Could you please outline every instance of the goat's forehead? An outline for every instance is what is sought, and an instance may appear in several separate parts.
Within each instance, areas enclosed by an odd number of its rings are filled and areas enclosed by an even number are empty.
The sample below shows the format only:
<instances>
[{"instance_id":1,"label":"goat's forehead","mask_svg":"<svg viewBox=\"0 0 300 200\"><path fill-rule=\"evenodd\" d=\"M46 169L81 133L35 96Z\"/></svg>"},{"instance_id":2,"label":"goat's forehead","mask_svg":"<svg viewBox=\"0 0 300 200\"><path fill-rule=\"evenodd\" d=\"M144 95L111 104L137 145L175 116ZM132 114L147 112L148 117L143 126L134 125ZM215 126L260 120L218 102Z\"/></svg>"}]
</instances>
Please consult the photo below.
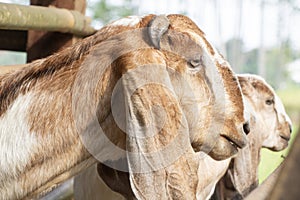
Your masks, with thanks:
<instances>
[{"instance_id":1,"label":"goat's forehead","mask_svg":"<svg viewBox=\"0 0 300 200\"><path fill-rule=\"evenodd\" d=\"M183 30L187 30L187 29L195 31L198 34L204 34L194 22L189 18L183 15L177 14L170 14L172 15L168 15L167 17L169 20L172 27L177 28ZM122 26L135 27L139 25L139 24L142 26L146 26L149 24L145 23L147 24L142 23L145 19L148 23L150 18L151 19L156 15L150 14L149 15L135 16L136 15L130 16L129 16L113 21L107 25L110 26Z\"/></svg>"},{"instance_id":2,"label":"goat's forehead","mask_svg":"<svg viewBox=\"0 0 300 200\"><path fill-rule=\"evenodd\" d=\"M217 50L210 44L205 35L203 31L189 18L183 15L176 14L172 14L167 16L170 22L170 27L169 27L172 31L176 31L188 35L200 48L202 56L208 61L207 64L211 65L215 65L220 70L225 72L231 71L231 68L229 64ZM135 27L146 27L151 20L155 15L151 15L139 16L131 16L117 20L108 25L114 27L125 27L125 26L134 28ZM231 80L235 77L233 73L226 73L227 78ZM235 91L228 90L227 92L230 96L232 93L236 93L236 89ZM235 85L239 85L237 81L229 81L232 83L234 82ZM208 67L209 69L213 69L215 67ZM226 77L222 77L223 81ZM225 87L229 84L225 83ZM218 74L223 72L217 72Z\"/></svg>"},{"instance_id":3,"label":"goat's forehead","mask_svg":"<svg viewBox=\"0 0 300 200\"><path fill-rule=\"evenodd\" d=\"M215 74L214 78L219 77L221 81L217 81L214 79L213 83L222 84L225 90L226 97L228 100L228 102L231 102L234 109L232 110L239 111L239 119L243 119L243 113L244 107L242 94L241 89L236 76L232 70L230 65L224 57L215 49L213 45L210 44L205 35L200 29L193 29L194 26L188 23L188 28L184 30L184 28L178 28L178 30L181 30L186 33L201 47L202 51L202 56L205 65L214 65L212 66L206 66L206 74ZM217 86L214 91L218 91L219 86ZM218 85L214 84L212 85Z\"/></svg>"},{"instance_id":4,"label":"goat's forehead","mask_svg":"<svg viewBox=\"0 0 300 200\"><path fill-rule=\"evenodd\" d=\"M278 115L280 115L284 116L286 121L288 121L291 125L291 121L285 110L284 106L281 100L270 85L261 77L256 75L248 75L248 79L256 90L257 91L259 96L263 95L264 93L266 96L273 97L274 99L274 101L275 105L274 105ZM252 97L251 95L250 98Z\"/></svg>"},{"instance_id":5,"label":"goat's forehead","mask_svg":"<svg viewBox=\"0 0 300 200\"><path fill-rule=\"evenodd\" d=\"M258 79L256 80L254 85L256 89L257 89L259 93L265 93L267 95L274 97L275 95L275 93L271 86L267 84L264 80L260 80Z\"/></svg>"},{"instance_id":6,"label":"goat's forehead","mask_svg":"<svg viewBox=\"0 0 300 200\"><path fill-rule=\"evenodd\" d=\"M195 32L195 33L200 35L204 35L204 33L191 19L186 16L177 14L172 14L167 16L170 22L172 28L180 30L184 32L184 31L191 30Z\"/></svg>"},{"instance_id":7,"label":"goat's forehead","mask_svg":"<svg viewBox=\"0 0 300 200\"><path fill-rule=\"evenodd\" d=\"M270 96L274 96L276 95L274 90L273 89L262 77L255 75L247 75L248 77L248 79L254 88L260 93L264 93Z\"/></svg>"},{"instance_id":8,"label":"goat's forehead","mask_svg":"<svg viewBox=\"0 0 300 200\"><path fill-rule=\"evenodd\" d=\"M175 31L188 34L192 40L203 48L208 50L211 55L214 55L216 51L213 47L206 39L204 32L189 18L183 15L177 14L172 14L167 16L170 22L170 27L168 27L174 31ZM128 28L144 28L148 26L150 21L152 20L155 15L151 14L147 15L139 16L130 16L119 19L110 23L105 26L106 29L115 28L113 29L118 28L123 29L127 27ZM224 60L222 56L220 56L217 52L216 57L220 60Z\"/></svg>"}]
</instances>

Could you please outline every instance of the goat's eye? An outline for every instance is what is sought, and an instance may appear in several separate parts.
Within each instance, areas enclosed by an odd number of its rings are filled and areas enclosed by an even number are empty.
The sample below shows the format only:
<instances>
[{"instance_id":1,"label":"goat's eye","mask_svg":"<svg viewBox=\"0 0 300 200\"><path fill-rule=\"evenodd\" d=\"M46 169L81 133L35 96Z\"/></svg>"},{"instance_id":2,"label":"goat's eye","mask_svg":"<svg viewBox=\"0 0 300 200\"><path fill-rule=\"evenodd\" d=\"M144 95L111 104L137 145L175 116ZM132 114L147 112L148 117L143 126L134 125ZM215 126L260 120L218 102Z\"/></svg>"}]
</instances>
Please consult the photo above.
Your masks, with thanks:
<instances>
[{"instance_id":1,"label":"goat's eye","mask_svg":"<svg viewBox=\"0 0 300 200\"><path fill-rule=\"evenodd\" d=\"M274 100L273 99L269 99L264 102L268 105L272 105L274 102Z\"/></svg>"},{"instance_id":2,"label":"goat's eye","mask_svg":"<svg viewBox=\"0 0 300 200\"><path fill-rule=\"evenodd\" d=\"M198 59L194 59L189 62L189 63L191 66L191 67L195 68L201 66L202 64L202 59L200 58Z\"/></svg>"}]
</instances>

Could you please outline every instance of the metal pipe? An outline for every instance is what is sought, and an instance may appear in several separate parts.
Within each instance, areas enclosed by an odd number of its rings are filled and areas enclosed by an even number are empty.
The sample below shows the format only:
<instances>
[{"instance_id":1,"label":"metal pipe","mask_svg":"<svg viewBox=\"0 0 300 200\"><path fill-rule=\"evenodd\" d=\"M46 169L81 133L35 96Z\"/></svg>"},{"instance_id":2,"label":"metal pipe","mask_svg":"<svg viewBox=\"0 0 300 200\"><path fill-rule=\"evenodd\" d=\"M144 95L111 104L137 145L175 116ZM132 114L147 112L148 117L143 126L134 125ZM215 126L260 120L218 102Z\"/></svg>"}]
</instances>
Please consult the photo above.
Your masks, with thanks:
<instances>
[{"instance_id":1,"label":"metal pipe","mask_svg":"<svg viewBox=\"0 0 300 200\"><path fill-rule=\"evenodd\" d=\"M13 30L31 30L54 31L63 32L67 33L71 33L78 36L86 36L91 35L97 31L92 27L90 25L91 20L77 11L57 8L52 7L30 6L21 5L13 4L0 3L0 29Z\"/></svg>"}]
</instances>

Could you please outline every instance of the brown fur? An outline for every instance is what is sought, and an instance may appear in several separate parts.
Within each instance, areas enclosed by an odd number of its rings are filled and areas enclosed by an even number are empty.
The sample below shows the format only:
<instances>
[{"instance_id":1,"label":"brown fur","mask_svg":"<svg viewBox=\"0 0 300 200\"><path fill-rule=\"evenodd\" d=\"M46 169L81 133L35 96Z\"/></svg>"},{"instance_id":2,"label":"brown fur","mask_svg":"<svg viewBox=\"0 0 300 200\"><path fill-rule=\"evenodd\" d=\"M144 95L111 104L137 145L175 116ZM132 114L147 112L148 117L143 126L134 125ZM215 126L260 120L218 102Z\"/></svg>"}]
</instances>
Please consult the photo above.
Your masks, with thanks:
<instances>
[{"instance_id":1,"label":"brown fur","mask_svg":"<svg viewBox=\"0 0 300 200\"><path fill-rule=\"evenodd\" d=\"M162 40L170 43L162 50L155 50L151 45L144 32L125 32L129 30L145 27L154 16L150 14L134 27L120 26L106 26L94 35L59 53L29 64L22 69L0 77L0 118L6 113L18 96L29 93L33 94L32 104L28 109L27 123L32 133L37 137L38 143L32 152L31 160L23 171L19 171L16 180L4 180L8 182L19 182L23 187L23 192L18 198L29 197L40 192L41 188L46 190L59 183L57 177L70 177L92 164L96 160L90 161L91 156L80 141L78 130L72 116L72 95L87 95L79 100L88 102L87 109L92 108L96 104L97 119L109 139L115 144L125 150L126 135L117 127L112 115L110 106L112 90L120 77L131 69L146 64L159 64L169 68L168 74L173 70L186 77L190 84L200 97L212 96L210 83L202 89L203 81L208 80L203 70L196 75L185 74L188 68L187 63L201 52L200 47L192 42L191 36L181 30L189 29L203 37L203 32L188 18L178 15L172 15L168 16L173 28L186 35L170 34L169 40ZM147 110L156 102L168 110L166 124L159 134L146 144L146 150L151 151L153 147L151 142L158 147L163 146L175 137L178 127L182 126L181 115L188 115L185 110L181 111L180 106L184 107L184 101L180 101L181 106L165 87L155 85L137 89L133 95L131 104L135 103L133 113L141 124L148 124L147 113L143 112ZM195 174L195 162L186 156L181 157L172 165L165 169L172 184L178 184L181 177L188 184L185 190L195 191L197 180L189 182L188 177ZM98 61L94 60L95 65L91 74L81 74L89 56L96 58L112 59L113 61L104 72L103 76L99 79L94 91L89 86L90 91L84 91L81 89L90 84L90 78L103 68L102 64L105 60ZM238 105L240 100L239 95L238 84L234 80L234 76L229 66L216 66L221 69L225 87L229 96L234 95L233 99L228 99ZM244 122L241 115L243 107L233 110L240 117L239 121L234 120L224 124L236 127ZM204 127L193 129L195 125L190 122L187 126L194 125L189 130L194 134L189 138L193 140L201 133L206 134ZM185 97L188 91L180 88L180 82L172 83L178 87L175 91L179 99ZM206 118L213 106L201 109L201 117ZM237 137L240 141L240 135L238 131L228 130L225 127L224 132L229 131L233 138ZM181 197L186 196L181 190L172 190L174 197ZM176 46L185 44L189 44L189 52ZM83 75L82 82L76 83L78 75ZM171 50L180 55L174 56L166 52ZM215 53L209 44L207 44L211 55ZM98 44L104 46L99 53L97 50ZM228 151L224 157L232 156L232 152ZM180 159L189 165L181 166ZM157 171L154 176L158 176L164 171ZM87 127L79 127L87 130L90 124L83 124ZM185 174L181 171L190 170L190 174ZM2 182L0 186L5 187L6 183ZM138 34L137 39L131 34ZM232 115L228 114L228 118L232 119ZM188 193L191 197L196 194ZM233 87L232 91L226 87ZM211 97L211 101L218 100ZM198 145L202 143L197 139ZM82 165L86 160L88 164ZM177 59L169 59L173 56ZM132 48L136 52L131 52ZM32 180L36 180L33 185ZM77 83L76 87L72 87Z\"/></svg>"},{"instance_id":2,"label":"brown fur","mask_svg":"<svg viewBox=\"0 0 300 200\"><path fill-rule=\"evenodd\" d=\"M211 55L215 55L215 52L213 48L210 44L205 38L205 33L193 22L188 18L186 16L173 14L174 15L168 15L169 20L170 18L171 24L175 24L172 26L171 25L171 29L173 29L177 30L179 26L183 28L183 30L191 30L196 33L203 37L204 40L208 48ZM186 22L183 24L179 24L177 23L181 21L182 21ZM181 20L178 20L179 19Z\"/></svg>"},{"instance_id":3,"label":"brown fur","mask_svg":"<svg viewBox=\"0 0 300 200\"><path fill-rule=\"evenodd\" d=\"M232 181L234 166L235 157L230 164L228 172L223 177L218 184L217 188L217 192L212 199L225 199L225 197L232 199L241 199L258 185L257 173L257 169L260 159L261 138L260 137L261 130L253 124L251 127L251 133L247 136L249 140L248 149L244 149L241 151L253 160L247 160L241 159L239 164L247 164L246 168L251 170L239 175L244 178L248 180L249 185L243 190L241 194L237 191L233 182ZM105 169L108 173L104 173L93 171L92 176L100 176L109 187L113 190L120 193L127 199L136 199L132 191L129 181L129 174L114 169L109 167L102 164L98 164L98 169ZM272 89L263 82L259 80L255 79L246 78L242 76L238 76L238 79L241 84L244 93L248 100L255 98L256 92L250 89L253 88L250 83L255 82L259 82L262 88L255 88L261 96L269 95L269 93ZM222 177L225 172L228 166L226 162L222 170L222 164L216 161L212 162L208 162L209 170L214 170L217 165L219 171L213 171L215 176L209 180L216 181L216 177ZM93 182L89 187L94 192L94 196L101 194L97 193L99 187L103 187L101 183ZM209 189L208 182L204 177L200 176L198 181L206 183ZM75 178L75 182L80 185L85 183L80 180L81 179L76 180ZM255 108L260 106L259 102L256 104L252 101L253 107ZM202 190L197 192L200 194L204 193ZM206 174L209 172L203 171L202 174ZM288 131L287 126L286 126L284 131ZM206 187L201 187L201 189L205 188ZM231 161L229 159L228 163ZM274 93L271 94L274 96Z\"/></svg>"},{"instance_id":4,"label":"brown fur","mask_svg":"<svg viewBox=\"0 0 300 200\"><path fill-rule=\"evenodd\" d=\"M232 100L229 102L233 102L235 104L231 106L233 107L233 109L244 111L244 107L242 97L242 93L238 92L239 91L240 91L239 83L236 77L231 70L228 69L228 67L221 65L223 64L218 63L217 64L219 67L220 72L224 80L225 89L226 89L228 93L233 94L228 97ZM235 119L238 121L244 119L243 113L242 112L238 112L238 114Z\"/></svg>"},{"instance_id":5,"label":"brown fur","mask_svg":"<svg viewBox=\"0 0 300 200\"><path fill-rule=\"evenodd\" d=\"M90 156L80 141L71 116L71 103L72 87L79 69L83 61L93 47L109 37L119 33L130 29L130 27L103 27L99 32L75 45L56 54L29 64L20 70L0 76L0 116L4 115L10 106L19 95L25 94L29 92L35 92L33 103L29 109L29 121L30 131L35 134L41 142L32 154L31 162L27 166L24 172L18 177L18 181L24 185L25 194L29 195L40 187L54 179L59 175L76 166L80 163L90 158ZM114 84L120 76L124 70L120 67L121 72L108 70L100 82ZM115 134L108 131L112 136L110 137L115 143L124 148L125 144L119 143L120 139L120 134ZM104 129L110 129L105 123L111 123L108 116L109 114L108 109L99 120L107 119L103 123ZM37 179L35 184L28 184L35 176ZM149 16L140 23L144 23L152 17ZM52 163L56 163L55 169L53 169ZM108 106L106 102L110 99L102 101ZM108 88L113 86L101 85ZM116 80L109 80L113 76ZM69 176L75 175L71 173ZM47 154L42 153L47 151Z\"/></svg>"},{"instance_id":6,"label":"brown fur","mask_svg":"<svg viewBox=\"0 0 300 200\"><path fill-rule=\"evenodd\" d=\"M231 118L225 121L224 126L221 133L231 133L230 137L234 140L244 142L240 134L241 130L237 128L236 124L242 124L244 121L243 111L244 107L239 85L235 76L231 70L229 64L221 64L217 63L217 67L221 75L226 92L229 97L229 101L225 105L230 108L226 113L226 117ZM186 66L186 61L181 58L185 58L187 61L196 55L191 52L197 52L197 54L202 54L201 48L193 43L188 33L185 33L177 36L176 34L163 37L161 47L163 48L164 60L168 66L182 74L187 70ZM159 171L153 173L159 183L161 179L167 179L173 176L167 173L173 168L181 172L173 181L179 185L184 183L180 188L173 188L175 185L158 186L153 182L155 189L159 190L156 197L162 198L166 196L159 196L166 187L170 192L168 198L185 198L183 197L195 198L197 182L195 172L195 168L191 167L194 163L190 165L190 169L186 169L184 157L181 157L183 163L173 163L170 167L166 167L163 172ZM202 98L206 100L208 105L206 109L201 110L199 121L206 125L196 130L192 130L194 125L189 126L191 132L195 131L196 133L203 132L204 134L208 132L207 127L211 125L218 116L224 114L219 112L221 110L213 111L213 103L217 100L212 92L212 88L210 80L206 77L205 70L203 70L194 75L190 75L187 79L193 86L195 91L197 91L195 95L203 95ZM99 164L98 168L104 168L113 173L107 174L101 172L101 176L108 185L117 191L128 197L134 198L131 188L128 184L129 177L124 179L124 173L120 171L121 181L119 178L118 172L110 167ZM189 20L187 23L179 24L176 20L177 15L168 16L171 22L169 33L172 34L172 30L187 30L193 31L202 36L205 34ZM139 122L143 125L148 123L144 113L138 114ZM146 93L143 95L138 95L138 104L148 107L147 102L143 101L143 96L149 95ZM181 102L181 97L185 96L177 94L186 92L176 88L174 88L182 107L184 107L184 101ZM192 144L196 149L203 144L204 135L200 140L196 140ZM214 55L215 53L209 43L205 39L209 54ZM126 62L126 66L130 68L136 64L130 63L126 56L121 63ZM226 141L220 149L223 153L228 147ZM140 190L146 190L149 184L141 181L143 186ZM189 44L190 49L186 49L179 43ZM141 57L137 57L134 61L140 64ZM142 193L138 195L144 195L142 198L146 198L149 193ZM163 145L165 143L164 139L156 142ZM159 88L156 88L156 95L160 92ZM160 135L167 136L163 130ZM182 19L187 20L185 17L177 16ZM186 116L188 117L193 113L187 113ZM134 187L137 182L131 182ZM190 163L195 157L191 156ZM137 179L144 180L137 175ZM233 118L228 117L235 113ZM190 177L189 181L184 180L188 177ZM185 190L185 195L180 193ZM199 87L205 85L204 89ZM204 68L213 66L203 66ZM168 45L165 45L168 40ZM164 188L159 189L160 186ZM212 143L217 141L213 140ZM176 119L176 115L173 117ZM219 159L225 159L223 157Z\"/></svg>"}]
</instances>

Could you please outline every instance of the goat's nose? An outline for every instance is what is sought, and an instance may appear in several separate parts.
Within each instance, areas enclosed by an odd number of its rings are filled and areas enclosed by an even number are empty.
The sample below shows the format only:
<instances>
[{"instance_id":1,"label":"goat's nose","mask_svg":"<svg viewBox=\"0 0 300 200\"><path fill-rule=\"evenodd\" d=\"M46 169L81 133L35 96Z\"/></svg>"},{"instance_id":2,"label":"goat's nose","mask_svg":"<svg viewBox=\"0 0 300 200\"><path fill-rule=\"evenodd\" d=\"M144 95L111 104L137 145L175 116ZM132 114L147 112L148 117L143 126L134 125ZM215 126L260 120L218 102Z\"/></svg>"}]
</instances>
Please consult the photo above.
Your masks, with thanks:
<instances>
[{"instance_id":1,"label":"goat's nose","mask_svg":"<svg viewBox=\"0 0 300 200\"><path fill-rule=\"evenodd\" d=\"M292 126L293 125L289 124L290 135L292 132Z\"/></svg>"},{"instance_id":2,"label":"goat's nose","mask_svg":"<svg viewBox=\"0 0 300 200\"><path fill-rule=\"evenodd\" d=\"M243 130L247 136L250 132L250 126L248 121L244 123L243 126Z\"/></svg>"}]
</instances>

